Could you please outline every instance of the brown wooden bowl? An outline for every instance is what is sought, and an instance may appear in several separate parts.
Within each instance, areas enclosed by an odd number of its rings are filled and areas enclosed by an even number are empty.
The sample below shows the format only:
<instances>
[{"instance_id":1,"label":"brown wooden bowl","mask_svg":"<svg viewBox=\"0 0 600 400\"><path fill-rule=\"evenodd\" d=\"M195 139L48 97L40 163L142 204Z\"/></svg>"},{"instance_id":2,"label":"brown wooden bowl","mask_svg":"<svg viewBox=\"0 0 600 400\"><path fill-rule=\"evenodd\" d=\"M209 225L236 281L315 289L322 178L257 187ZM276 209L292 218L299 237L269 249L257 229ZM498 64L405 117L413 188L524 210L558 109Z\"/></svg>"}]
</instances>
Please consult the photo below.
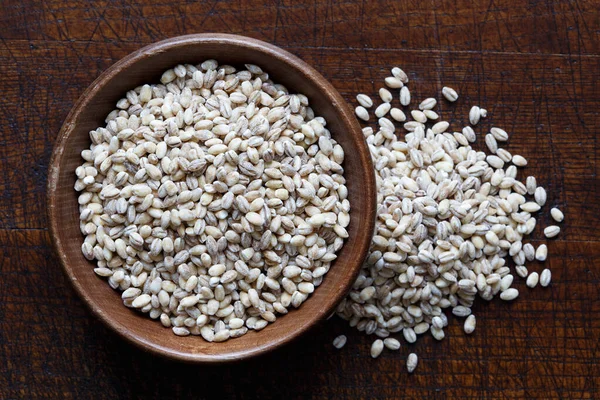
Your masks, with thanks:
<instances>
[{"instance_id":1,"label":"brown wooden bowl","mask_svg":"<svg viewBox=\"0 0 600 400\"><path fill-rule=\"evenodd\" d=\"M50 165L47 191L50 228L56 252L65 271L76 290L95 315L124 338L141 348L170 358L191 362L220 362L236 360L264 353L288 342L306 331L314 324L330 315L354 282L372 239L376 206L374 173L368 149L358 123L342 97L323 76L297 57L273 45L246 37L222 34L199 34L173 38L147 46L127 56L112 66L93 82L80 98L66 119L58 136ZM127 91L145 83L158 82L163 71L180 63L198 63L209 58L215 58L221 63L240 65L252 63L263 67L276 82L283 84L291 90L307 95L316 114L324 117L332 134L345 150L346 156L344 164L351 207L351 222L348 228L349 238L322 283L301 307L278 319L260 332L250 332L241 337L221 343L207 343L200 337L179 337L149 317L125 307L118 292L110 288L105 279L96 276L93 270L94 264L86 260L81 253L82 235L79 229L79 217L77 195L74 189L76 167L82 163L80 152L90 146L89 131L103 125L106 116Z\"/></svg>"}]
</instances>

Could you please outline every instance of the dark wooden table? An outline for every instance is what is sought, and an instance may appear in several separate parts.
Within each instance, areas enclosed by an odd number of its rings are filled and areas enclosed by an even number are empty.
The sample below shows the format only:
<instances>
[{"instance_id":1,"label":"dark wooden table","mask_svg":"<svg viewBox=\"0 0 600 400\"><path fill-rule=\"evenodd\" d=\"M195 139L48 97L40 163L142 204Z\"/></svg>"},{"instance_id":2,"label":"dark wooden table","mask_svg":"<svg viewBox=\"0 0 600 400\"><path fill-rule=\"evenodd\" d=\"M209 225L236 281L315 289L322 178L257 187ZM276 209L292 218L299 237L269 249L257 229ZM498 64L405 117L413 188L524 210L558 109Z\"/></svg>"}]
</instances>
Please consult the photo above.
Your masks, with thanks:
<instances>
[{"instance_id":1,"label":"dark wooden table","mask_svg":"<svg viewBox=\"0 0 600 400\"><path fill-rule=\"evenodd\" d=\"M496 398L585 399L600 398L600 246L599 128L600 90L600 6L596 0L553 1L549 0L341 1L234 1L113 1L9 0L0 4L0 192L0 398L223 398L249 399L334 398ZM521 279L516 284L523 294L513 303L477 303L478 328L472 336L463 335L459 321L453 319L444 342L436 342L428 334L415 344L372 361L368 349L372 339L359 334L337 318L327 321L293 344L265 357L226 366L207 367L176 364L144 353L124 342L89 314L71 288L52 253L45 212L45 183L54 139L73 102L102 71L128 53L151 42L181 34L212 31L243 34L277 44L316 66L350 102L358 92L376 93L390 66L399 65L411 74L413 97L420 100L449 84L462 95L456 106L441 102L441 115L450 120L465 120L470 106L477 103L490 111L478 132L497 124L513 134L508 149L530 160L524 174L533 174L549 191L549 204L563 207L566 217L560 238L550 241L548 267L552 269L553 283L548 289L528 290ZM406 374L405 358L409 350L418 352L421 361L415 375ZM331 340L341 332L349 336L349 344L339 352L332 347ZM539 220L541 226L551 223L547 207ZM536 229L533 237L542 239L541 230Z\"/></svg>"}]
</instances>

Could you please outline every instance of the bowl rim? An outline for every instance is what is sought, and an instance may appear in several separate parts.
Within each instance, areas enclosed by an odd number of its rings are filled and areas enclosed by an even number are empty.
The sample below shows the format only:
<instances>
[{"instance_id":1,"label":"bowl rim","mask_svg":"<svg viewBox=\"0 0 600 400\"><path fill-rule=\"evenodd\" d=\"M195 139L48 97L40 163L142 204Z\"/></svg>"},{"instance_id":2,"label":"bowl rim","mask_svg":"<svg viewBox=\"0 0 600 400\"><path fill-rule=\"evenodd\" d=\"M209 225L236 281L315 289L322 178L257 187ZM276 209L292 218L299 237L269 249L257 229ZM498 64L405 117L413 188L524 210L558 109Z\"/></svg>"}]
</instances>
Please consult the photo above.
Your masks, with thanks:
<instances>
[{"instance_id":1,"label":"bowl rim","mask_svg":"<svg viewBox=\"0 0 600 400\"><path fill-rule=\"evenodd\" d=\"M107 314L95 302L77 279L69 262L60 237L57 207L57 188L60 177L60 167L67 141L76 127L75 120L90 100L90 95L108 84L121 70L152 56L174 48L209 43L219 43L247 47L289 64L295 65L297 70L318 87L357 134L361 131L360 125L346 102L332 84L310 65L298 57L279 47L263 41L245 36L219 33L201 33L173 37L147 45L125 56L101 73L83 92L68 113L54 142L52 155L49 165L46 191L47 199L47 214L53 250L62 268L78 295L97 318L126 341L147 352L171 359L191 363L223 363L250 358L267 353L286 344L303 335L318 322L333 314L337 305L345 297L361 268L359 263L353 272L352 276L335 296L330 306L319 311L314 319L288 334L281 335L278 339L260 347L246 348L240 351L224 354L189 353L167 348L134 333ZM370 167L363 184L371 200L366 202L366 214L372 216L368 222L369 231L363 240L357 243L356 252L362 256L361 261L365 259L371 241L375 222L376 201L375 178L371 160L366 142L356 139L357 144L364 147L359 156L362 165Z\"/></svg>"}]
</instances>

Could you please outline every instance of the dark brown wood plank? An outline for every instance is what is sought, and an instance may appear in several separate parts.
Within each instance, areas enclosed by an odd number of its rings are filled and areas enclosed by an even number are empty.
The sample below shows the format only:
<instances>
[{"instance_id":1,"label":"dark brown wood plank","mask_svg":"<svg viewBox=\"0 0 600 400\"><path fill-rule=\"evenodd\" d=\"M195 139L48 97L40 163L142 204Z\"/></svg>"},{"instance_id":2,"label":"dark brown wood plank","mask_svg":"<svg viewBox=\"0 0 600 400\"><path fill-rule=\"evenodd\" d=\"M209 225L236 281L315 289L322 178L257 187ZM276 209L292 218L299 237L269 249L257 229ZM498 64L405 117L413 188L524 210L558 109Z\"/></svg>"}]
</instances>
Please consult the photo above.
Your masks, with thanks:
<instances>
[{"instance_id":1,"label":"dark brown wood plank","mask_svg":"<svg viewBox=\"0 0 600 400\"><path fill-rule=\"evenodd\" d=\"M459 321L452 318L446 339L437 343L428 333L414 345L406 345L397 353L386 352L375 361L368 354L371 339L350 328L336 317L318 326L303 338L279 351L257 359L226 366L206 367L172 363L143 353L120 339L91 316L76 296L49 250L50 238L45 230L0 230L0 239L4 254L0 268L0 342L0 359L6 369L0 376L1 398L163 398L172 395L186 396L218 394L223 398L400 398L530 398L593 399L597 393L600 368L596 361L600 355L600 300L598 296L600 281L600 247L598 243L552 242L546 266L553 270L553 283L548 289L527 289L521 279L515 285L523 294L514 302L508 305L497 299L488 304L482 301L474 308L479 324L473 336L464 335ZM404 356L410 350L419 353L420 363L415 375L406 374ZM338 352L331 344L332 338L341 333L348 335L348 345ZM532 269L541 271L541 265L532 262Z\"/></svg>"},{"instance_id":2,"label":"dark brown wood plank","mask_svg":"<svg viewBox=\"0 0 600 400\"><path fill-rule=\"evenodd\" d=\"M536 53L598 54L598 5L594 0L560 1L537 0L526 2L503 0L489 2L463 0L423 1L359 1L353 0L335 1L299 2L291 0L260 2L248 0L230 0L203 2L173 1L169 2L149 1L138 5L126 0L93 2L80 0L66 2L58 0L47 1L35 0L21 2L7 1L0 19L0 29L6 39L69 41L73 40L117 43L128 42L146 43L175 35L198 32L225 32L242 34L282 45L315 48L332 47L336 48L439 49L458 51L494 51Z\"/></svg>"},{"instance_id":3,"label":"dark brown wood plank","mask_svg":"<svg viewBox=\"0 0 600 400\"><path fill-rule=\"evenodd\" d=\"M467 1L271 1L230 0L203 2L108 1L8 0L0 4L0 198L0 398L133 398L212 397L246 399L321 398L478 398L599 399L600 395L600 234L597 228L600 210L598 127L600 123L600 88L597 77L600 66L600 8L595 0ZM480 137L492 126L504 127L512 136L507 148L530 160L520 176L534 175L548 190L548 204L561 206L567 216L559 239L550 241L547 265L554 273L551 288L530 290L517 278L520 299L508 305L498 300L476 304L477 329L471 337L462 334L460 322L453 318L445 340L437 343L429 334L394 354L387 352L375 361L367 354L371 340L334 317L282 350L248 362L216 367L200 367L167 362L131 347L93 318L76 296L53 257L45 213L45 185L52 144L67 113L82 91L104 70L125 55L153 41L181 34L209 31L244 34L282 46L312 64L328 78L350 103L358 92L375 94L391 65L399 65L409 72L414 100L437 95L444 84L457 88L461 97L454 106L441 101L441 114L450 121L465 121L471 104L487 107L489 115L476 129ZM419 353L420 365L413 376L405 372L405 358L410 350ZM340 332L349 336L348 346L339 352L330 343ZM546 207L538 222L544 227L551 222ZM533 236L536 243L544 242L539 226ZM531 269L540 271L544 266L532 262Z\"/></svg>"}]
</instances>

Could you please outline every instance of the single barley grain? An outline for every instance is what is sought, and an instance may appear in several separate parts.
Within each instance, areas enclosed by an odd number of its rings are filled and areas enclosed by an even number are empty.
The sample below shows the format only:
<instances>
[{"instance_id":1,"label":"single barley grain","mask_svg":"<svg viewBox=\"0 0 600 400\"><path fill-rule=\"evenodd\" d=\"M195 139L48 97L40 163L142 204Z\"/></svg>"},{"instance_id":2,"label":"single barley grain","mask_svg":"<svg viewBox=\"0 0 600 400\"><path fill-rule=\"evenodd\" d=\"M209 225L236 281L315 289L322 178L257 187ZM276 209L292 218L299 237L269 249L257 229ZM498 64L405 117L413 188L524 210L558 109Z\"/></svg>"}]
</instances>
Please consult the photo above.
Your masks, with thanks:
<instances>
[{"instance_id":1,"label":"single barley grain","mask_svg":"<svg viewBox=\"0 0 600 400\"><path fill-rule=\"evenodd\" d=\"M400 91L400 103L404 106L408 106L410 103L411 99L410 90L405 85Z\"/></svg>"},{"instance_id":2,"label":"single barley grain","mask_svg":"<svg viewBox=\"0 0 600 400\"><path fill-rule=\"evenodd\" d=\"M535 259L541 262L545 261L547 258L547 247L545 244L541 244L536 250L535 255Z\"/></svg>"},{"instance_id":3,"label":"single barley grain","mask_svg":"<svg viewBox=\"0 0 600 400\"><path fill-rule=\"evenodd\" d=\"M388 103L389 103L392 101L393 97L390 91L385 88L380 88L379 91L379 96L383 102Z\"/></svg>"},{"instance_id":4,"label":"single barley grain","mask_svg":"<svg viewBox=\"0 0 600 400\"><path fill-rule=\"evenodd\" d=\"M399 79L395 77L387 77L386 79L385 77L385 82L386 86L387 86L394 89L402 88L404 86L403 82Z\"/></svg>"},{"instance_id":5,"label":"single barley grain","mask_svg":"<svg viewBox=\"0 0 600 400\"><path fill-rule=\"evenodd\" d=\"M183 327L173 327L172 330L175 335L180 336L187 336L191 333L190 332L187 328Z\"/></svg>"},{"instance_id":6,"label":"single barley grain","mask_svg":"<svg viewBox=\"0 0 600 400\"><path fill-rule=\"evenodd\" d=\"M396 351L394 350L399 350L401 346L400 342L396 339L392 338L387 338L383 340L383 342L384 346L390 350Z\"/></svg>"},{"instance_id":7,"label":"single barley grain","mask_svg":"<svg viewBox=\"0 0 600 400\"><path fill-rule=\"evenodd\" d=\"M525 257L528 261L532 261L534 260L536 255L536 251L532 244L531 243L527 243L522 246L522 247Z\"/></svg>"},{"instance_id":8,"label":"single barley grain","mask_svg":"<svg viewBox=\"0 0 600 400\"><path fill-rule=\"evenodd\" d=\"M380 356L384 348L384 344L382 340L381 339L377 339L372 343L371 347L370 354L372 358L376 358Z\"/></svg>"},{"instance_id":9,"label":"single barley grain","mask_svg":"<svg viewBox=\"0 0 600 400\"><path fill-rule=\"evenodd\" d=\"M452 310L452 314L459 317L465 317L471 314L471 309L468 307L457 305Z\"/></svg>"},{"instance_id":10,"label":"single barley grain","mask_svg":"<svg viewBox=\"0 0 600 400\"><path fill-rule=\"evenodd\" d=\"M526 278L528 274L528 270L525 266L521 265L519 265L515 267L515 268L517 275L522 278Z\"/></svg>"},{"instance_id":11,"label":"single barley grain","mask_svg":"<svg viewBox=\"0 0 600 400\"><path fill-rule=\"evenodd\" d=\"M398 108L393 108L390 110L390 114L391 116L395 121L402 122L406 121L406 116L402 110Z\"/></svg>"},{"instance_id":12,"label":"single barley grain","mask_svg":"<svg viewBox=\"0 0 600 400\"><path fill-rule=\"evenodd\" d=\"M544 188L540 186L538 186L535 191L534 196L535 201L541 206L545 205L545 204L547 200L547 194Z\"/></svg>"},{"instance_id":13,"label":"single barley grain","mask_svg":"<svg viewBox=\"0 0 600 400\"><path fill-rule=\"evenodd\" d=\"M449 123L445 121L440 121L433 125L431 128L434 134L440 134L444 132L448 129L449 125Z\"/></svg>"},{"instance_id":14,"label":"single barley grain","mask_svg":"<svg viewBox=\"0 0 600 400\"><path fill-rule=\"evenodd\" d=\"M492 127L490 131L490 133L494 136L497 141L506 142L508 139L508 133L504 130L500 128L496 127Z\"/></svg>"},{"instance_id":15,"label":"single barley grain","mask_svg":"<svg viewBox=\"0 0 600 400\"><path fill-rule=\"evenodd\" d=\"M402 330L405 340L410 343L415 343L417 339L416 333L415 333L414 329L410 328L405 328Z\"/></svg>"},{"instance_id":16,"label":"single barley grain","mask_svg":"<svg viewBox=\"0 0 600 400\"><path fill-rule=\"evenodd\" d=\"M445 334L443 329L439 329L432 326L430 329L431 333L434 338L435 339L439 341L445 338Z\"/></svg>"},{"instance_id":17,"label":"single barley grain","mask_svg":"<svg viewBox=\"0 0 600 400\"><path fill-rule=\"evenodd\" d=\"M472 125L475 125L479 122L480 118L480 109L478 106L474 106L470 109L469 116L469 120Z\"/></svg>"},{"instance_id":18,"label":"single barley grain","mask_svg":"<svg viewBox=\"0 0 600 400\"><path fill-rule=\"evenodd\" d=\"M508 151L507 150L502 148L498 148L496 151L496 153L503 161L507 163L511 161L512 159L512 154Z\"/></svg>"},{"instance_id":19,"label":"single barley grain","mask_svg":"<svg viewBox=\"0 0 600 400\"><path fill-rule=\"evenodd\" d=\"M539 275L537 272L533 272L527 277L526 284L529 288L533 288L536 286L537 286L539 279Z\"/></svg>"},{"instance_id":20,"label":"single barley grain","mask_svg":"<svg viewBox=\"0 0 600 400\"><path fill-rule=\"evenodd\" d=\"M526 182L527 194L532 195L534 195L535 191L537 188L537 183L536 178L532 176L528 176L526 179Z\"/></svg>"},{"instance_id":21,"label":"single barley grain","mask_svg":"<svg viewBox=\"0 0 600 400\"><path fill-rule=\"evenodd\" d=\"M355 113L357 116L359 118L364 121L368 121L369 119L369 114L366 108L362 106L357 106L355 109Z\"/></svg>"},{"instance_id":22,"label":"single barley grain","mask_svg":"<svg viewBox=\"0 0 600 400\"><path fill-rule=\"evenodd\" d=\"M466 319L464 323L463 329L466 334L470 334L473 333L476 327L476 318L474 314L470 314Z\"/></svg>"},{"instance_id":23,"label":"single barley grain","mask_svg":"<svg viewBox=\"0 0 600 400\"><path fill-rule=\"evenodd\" d=\"M500 298L505 301L511 301L517 298L519 294L518 290L514 288L509 288L504 291L500 293Z\"/></svg>"},{"instance_id":24,"label":"single barley grain","mask_svg":"<svg viewBox=\"0 0 600 400\"><path fill-rule=\"evenodd\" d=\"M544 230L544 235L548 238L553 238L557 236L560 232L560 227L555 225L553 225L546 227Z\"/></svg>"},{"instance_id":25,"label":"single barley grain","mask_svg":"<svg viewBox=\"0 0 600 400\"><path fill-rule=\"evenodd\" d=\"M439 117L439 115L435 112L433 110L429 110L425 109L427 110L423 110L424 115L430 120L437 120Z\"/></svg>"},{"instance_id":26,"label":"single barley grain","mask_svg":"<svg viewBox=\"0 0 600 400\"><path fill-rule=\"evenodd\" d=\"M514 279L513 275L509 274L501 278L500 283L500 290L503 291L507 290L512 284Z\"/></svg>"},{"instance_id":27,"label":"single barley grain","mask_svg":"<svg viewBox=\"0 0 600 400\"><path fill-rule=\"evenodd\" d=\"M399 67L395 67L391 69L391 71L392 75L404 83L408 83L409 79L407 74L400 68Z\"/></svg>"},{"instance_id":28,"label":"single barley grain","mask_svg":"<svg viewBox=\"0 0 600 400\"><path fill-rule=\"evenodd\" d=\"M550 284L551 280L551 271L548 269L544 269L541 274L540 277L540 284L542 287L546 287Z\"/></svg>"},{"instance_id":29,"label":"single barley grain","mask_svg":"<svg viewBox=\"0 0 600 400\"><path fill-rule=\"evenodd\" d=\"M406 122L403 126L406 130L412 132L419 128L421 129L423 128L423 124L416 121L408 121L410 122Z\"/></svg>"},{"instance_id":30,"label":"single barley grain","mask_svg":"<svg viewBox=\"0 0 600 400\"><path fill-rule=\"evenodd\" d=\"M500 158L494 155L490 155L486 157L486 159L487 163L493 168L498 169L502 169L504 166L504 161Z\"/></svg>"},{"instance_id":31,"label":"single barley grain","mask_svg":"<svg viewBox=\"0 0 600 400\"><path fill-rule=\"evenodd\" d=\"M365 108L370 108L373 106L373 102L371 98L367 95L363 94L360 94L356 96L357 101L359 104L361 106Z\"/></svg>"},{"instance_id":32,"label":"single barley grain","mask_svg":"<svg viewBox=\"0 0 600 400\"><path fill-rule=\"evenodd\" d=\"M541 209L541 205L535 202L526 202L526 203L520 205L521 210L522 210L529 213L533 213L538 211Z\"/></svg>"},{"instance_id":33,"label":"single barley grain","mask_svg":"<svg viewBox=\"0 0 600 400\"><path fill-rule=\"evenodd\" d=\"M407 358L406 364L408 372L410 373L414 372L418 364L418 358L417 354L413 353L410 353Z\"/></svg>"},{"instance_id":34,"label":"single barley grain","mask_svg":"<svg viewBox=\"0 0 600 400\"><path fill-rule=\"evenodd\" d=\"M347 337L344 335L340 335L336 337L333 342L333 346L338 349L340 349L345 346L345 345L347 341Z\"/></svg>"},{"instance_id":35,"label":"single barley grain","mask_svg":"<svg viewBox=\"0 0 600 400\"><path fill-rule=\"evenodd\" d=\"M427 122L427 118L425 114L422 111L418 110L412 110L411 113L412 118L416 121L423 124Z\"/></svg>"},{"instance_id":36,"label":"single barley grain","mask_svg":"<svg viewBox=\"0 0 600 400\"><path fill-rule=\"evenodd\" d=\"M450 102L455 102L458 98L459 97L458 94L453 88L449 87L443 87L442 92L444 98Z\"/></svg>"},{"instance_id":37,"label":"single barley grain","mask_svg":"<svg viewBox=\"0 0 600 400\"><path fill-rule=\"evenodd\" d=\"M550 212L552 217L555 221L560 223L561 222L564 220L564 215L562 211L560 209L556 208L552 208Z\"/></svg>"},{"instance_id":38,"label":"single barley grain","mask_svg":"<svg viewBox=\"0 0 600 400\"><path fill-rule=\"evenodd\" d=\"M420 111L427 110L431 110L436 106L437 102L435 98L427 98L420 103L418 107Z\"/></svg>"},{"instance_id":39,"label":"single barley grain","mask_svg":"<svg viewBox=\"0 0 600 400\"><path fill-rule=\"evenodd\" d=\"M492 134L486 134L485 138L485 142L490 152L494 154L498 151L498 146L497 142L495 138Z\"/></svg>"},{"instance_id":40,"label":"single barley grain","mask_svg":"<svg viewBox=\"0 0 600 400\"><path fill-rule=\"evenodd\" d=\"M387 114L391 108L391 107L390 103L385 103L386 102L383 103L377 107L374 113L377 118L381 118Z\"/></svg>"},{"instance_id":41,"label":"single barley grain","mask_svg":"<svg viewBox=\"0 0 600 400\"><path fill-rule=\"evenodd\" d=\"M468 142L472 143L476 141L476 135L472 127L468 126L467 126L462 129L462 133L468 141Z\"/></svg>"},{"instance_id":42,"label":"single barley grain","mask_svg":"<svg viewBox=\"0 0 600 400\"><path fill-rule=\"evenodd\" d=\"M518 167L523 167L527 165L527 160L523 157L519 155L513 155L512 162L512 163Z\"/></svg>"}]
</instances>

